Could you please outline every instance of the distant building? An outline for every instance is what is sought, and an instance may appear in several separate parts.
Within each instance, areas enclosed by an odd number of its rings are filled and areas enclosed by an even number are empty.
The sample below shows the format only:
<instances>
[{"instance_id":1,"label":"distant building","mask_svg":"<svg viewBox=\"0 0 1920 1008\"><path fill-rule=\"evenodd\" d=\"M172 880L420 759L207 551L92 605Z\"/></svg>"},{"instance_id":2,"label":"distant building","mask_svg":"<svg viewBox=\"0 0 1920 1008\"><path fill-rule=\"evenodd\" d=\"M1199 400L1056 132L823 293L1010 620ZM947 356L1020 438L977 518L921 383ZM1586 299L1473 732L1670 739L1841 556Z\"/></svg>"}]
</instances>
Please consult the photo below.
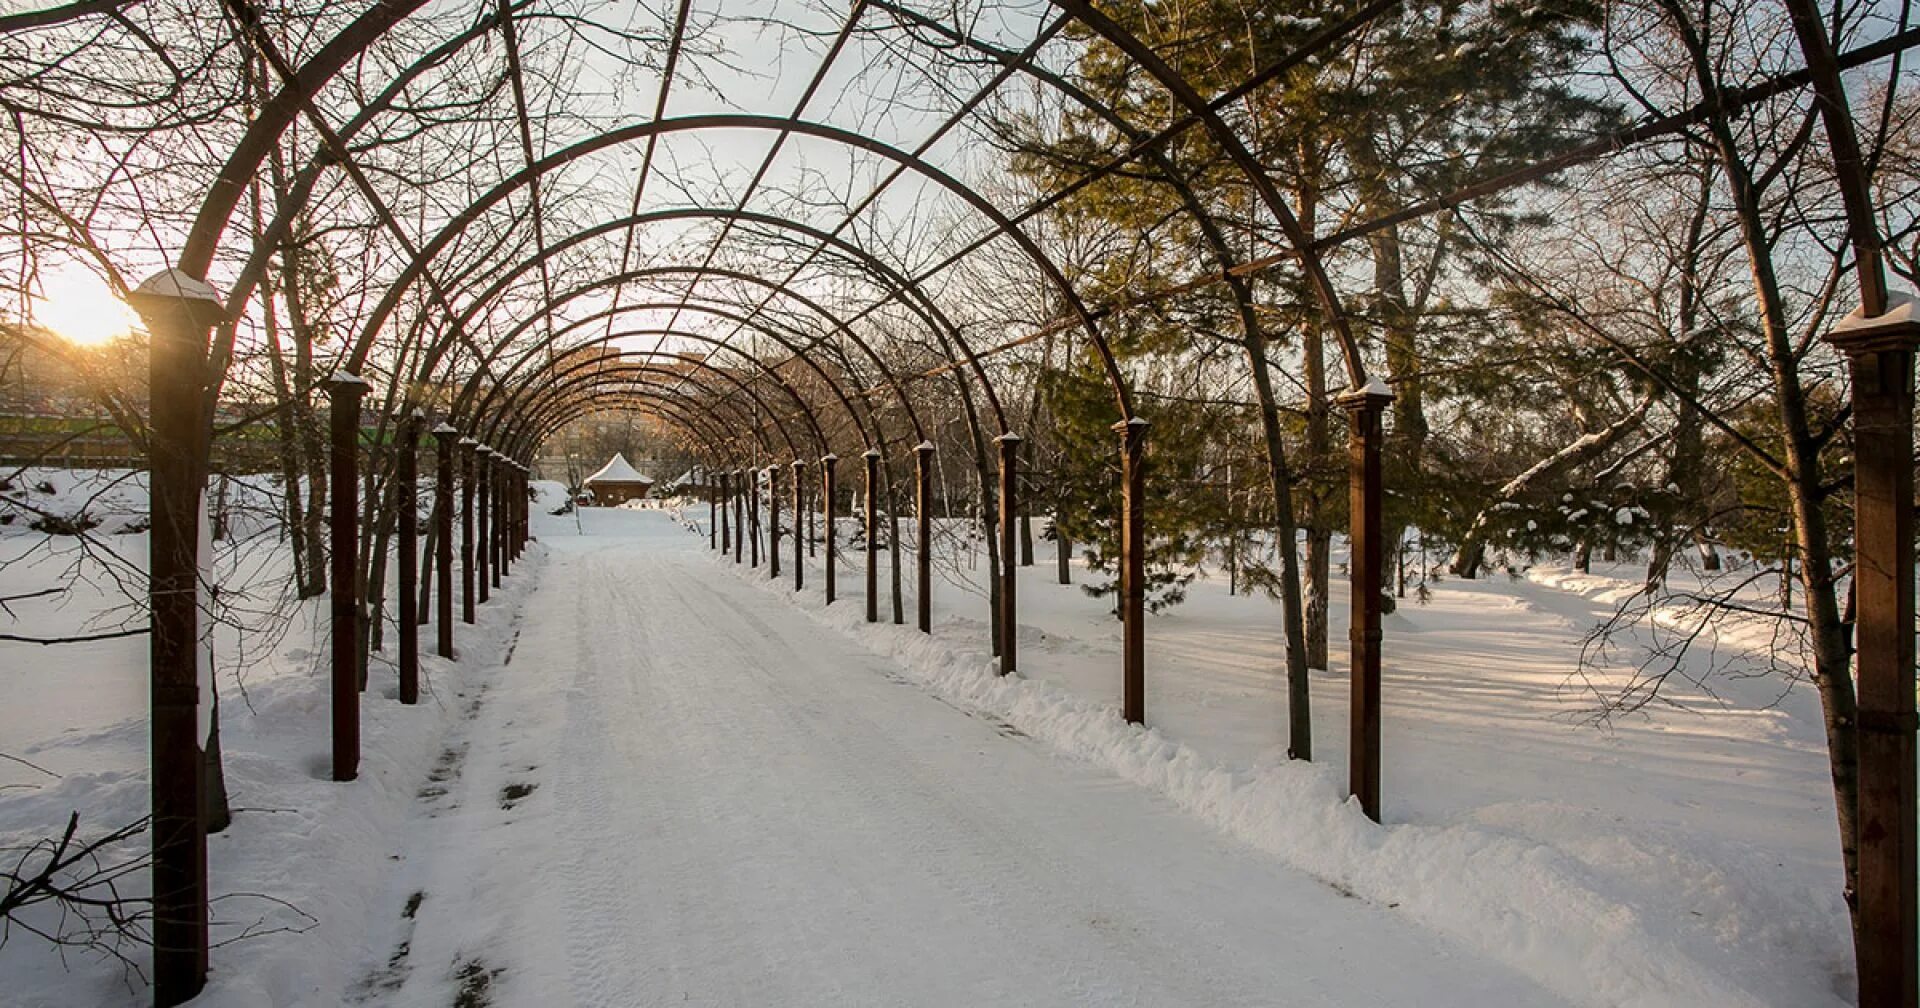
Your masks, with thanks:
<instances>
[{"instance_id":1,"label":"distant building","mask_svg":"<svg viewBox=\"0 0 1920 1008\"><path fill-rule=\"evenodd\" d=\"M623 454L616 453L606 465L583 481L584 488L592 494L596 505L614 506L646 497L654 482L653 477L640 473L629 464Z\"/></svg>"}]
</instances>

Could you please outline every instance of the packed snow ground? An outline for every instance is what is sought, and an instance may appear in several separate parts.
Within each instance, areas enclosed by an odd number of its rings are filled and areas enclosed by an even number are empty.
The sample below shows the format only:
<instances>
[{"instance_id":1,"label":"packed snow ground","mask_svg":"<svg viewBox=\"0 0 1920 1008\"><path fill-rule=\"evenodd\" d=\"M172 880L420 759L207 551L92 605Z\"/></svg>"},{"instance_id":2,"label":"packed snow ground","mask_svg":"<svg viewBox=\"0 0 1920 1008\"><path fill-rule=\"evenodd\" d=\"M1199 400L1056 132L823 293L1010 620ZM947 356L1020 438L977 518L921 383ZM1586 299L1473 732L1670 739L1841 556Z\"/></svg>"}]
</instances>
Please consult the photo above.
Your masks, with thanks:
<instances>
[{"instance_id":1,"label":"packed snow ground","mask_svg":"<svg viewBox=\"0 0 1920 1008\"><path fill-rule=\"evenodd\" d=\"M237 824L212 844L220 939L267 931L217 950L207 1006L394 1004L526 1004L1362 1004L1841 1005L1850 982L1822 754L1806 690L1775 704L1767 684L1597 730L1574 723L1587 700L1564 690L1584 627L1608 608L1622 581L1558 572L1439 585L1431 601L1388 618L1387 827L1369 824L1344 802L1343 663L1316 683L1317 765L1285 762L1276 608L1202 579L1188 604L1149 620L1149 732L1119 722L1117 634L1104 602L1051 583L1050 557L1022 572L1022 679L992 676L976 569L962 563L935 586L936 636L861 621L859 553L845 552L839 605L822 609L816 559L805 594L713 556L664 512L619 509L536 519L541 540L475 629L461 628L462 662L428 659L426 701L411 710L392 702L391 669L376 662L360 783L326 781L323 606L309 603L270 654L228 654L225 733ZM0 845L55 830L72 808L102 828L139 818L145 801L144 641L136 638L50 650L0 644L0 750L48 769L0 766ZM19 934L0 953L7 1005L144 1004L117 964L80 955L61 961ZM126 618L99 575L62 599L17 603L18 627L63 632ZM0 541L29 562L0 567L7 595L88 566L24 533ZM120 555L144 555L143 535L104 536Z\"/></svg>"}]
</instances>

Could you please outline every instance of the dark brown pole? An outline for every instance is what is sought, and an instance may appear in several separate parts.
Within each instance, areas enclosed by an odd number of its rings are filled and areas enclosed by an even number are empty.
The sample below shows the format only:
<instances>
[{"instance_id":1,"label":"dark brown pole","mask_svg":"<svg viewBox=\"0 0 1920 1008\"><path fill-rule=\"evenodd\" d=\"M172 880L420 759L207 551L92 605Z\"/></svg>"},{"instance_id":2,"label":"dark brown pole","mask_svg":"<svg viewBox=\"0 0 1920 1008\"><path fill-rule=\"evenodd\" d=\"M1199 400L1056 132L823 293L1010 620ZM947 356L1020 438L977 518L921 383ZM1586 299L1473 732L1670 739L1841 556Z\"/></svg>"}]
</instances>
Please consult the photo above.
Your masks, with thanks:
<instances>
[{"instance_id":1,"label":"dark brown pole","mask_svg":"<svg viewBox=\"0 0 1920 1008\"><path fill-rule=\"evenodd\" d=\"M475 542L474 560L478 602L483 604L489 601L491 583L490 568L493 527L498 521L497 510L494 505L493 481L494 477L493 451L489 445L479 444L473 448L474 461L475 497L477 512L475 520Z\"/></svg>"},{"instance_id":2,"label":"dark brown pole","mask_svg":"<svg viewBox=\"0 0 1920 1008\"><path fill-rule=\"evenodd\" d=\"M793 546L794 591L798 592L804 589L804 577L803 548L807 538L803 530L802 518L804 510L804 461L797 459L792 462L793 476L792 494L794 515Z\"/></svg>"},{"instance_id":3,"label":"dark brown pole","mask_svg":"<svg viewBox=\"0 0 1920 1008\"><path fill-rule=\"evenodd\" d=\"M709 500L709 550L719 550L719 534L720 522L718 505L720 497L716 475L709 470L703 473L703 479Z\"/></svg>"},{"instance_id":4,"label":"dark brown pole","mask_svg":"<svg viewBox=\"0 0 1920 1008\"><path fill-rule=\"evenodd\" d=\"M732 501L735 536L733 560L736 565L741 563L745 554L745 542L748 532L746 525L745 502L747 476L745 471L736 471L734 475L733 497Z\"/></svg>"},{"instance_id":5,"label":"dark brown pole","mask_svg":"<svg viewBox=\"0 0 1920 1008\"><path fill-rule=\"evenodd\" d=\"M529 466L522 463L519 467L518 493L519 521L515 551L516 560L523 554L527 543L531 540L531 510L533 502L531 492L531 471Z\"/></svg>"},{"instance_id":6,"label":"dark brown pole","mask_svg":"<svg viewBox=\"0 0 1920 1008\"><path fill-rule=\"evenodd\" d=\"M204 495L209 449L208 425L203 411L208 330L225 316L218 293L187 275L168 270L145 281L129 298L149 330L150 604L150 793L152 820L153 971L156 1005L171 1008L194 998L204 986L208 965L205 733L200 725L201 685L203 671L198 612L200 550L204 527Z\"/></svg>"},{"instance_id":7,"label":"dark brown pole","mask_svg":"<svg viewBox=\"0 0 1920 1008\"><path fill-rule=\"evenodd\" d=\"M1001 641L999 674L1004 676L1017 672L1017 615L1016 592L1017 565L1015 561L1017 510L1017 460L1021 438L1009 432L998 437L1000 474L999 499L1000 571L996 572L1001 577Z\"/></svg>"},{"instance_id":8,"label":"dark brown pole","mask_svg":"<svg viewBox=\"0 0 1920 1008\"><path fill-rule=\"evenodd\" d=\"M501 482L502 512L505 517L505 523L498 537L499 561L497 568L502 579L511 576L511 565L517 557L517 545L521 520L521 505L525 495L519 492L522 478L518 463L504 456L501 460L502 476Z\"/></svg>"},{"instance_id":9,"label":"dark brown pole","mask_svg":"<svg viewBox=\"0 0 1920 1008\"><path fill-rule=\"evenodd\" d=\"M1916 843L1914 569L1913 493L1914 351L1920 344L1920 322L1906 321L1875 325L1871 319L1829 334L1828 341L1847 355L1851 369L1854 446L1857 727L1859 767L1856 954L1861 1008L1911 1008L1920 1002L1920 926L1916 919L1916 896L1920 889L1920 844Z\"/></svg>"},{"instance_id":10,"label":"dark brown pole","mask_svg":"<svg viewBox=\"0 0 1920 1008\"><path fill-rule=\"evenodd\" d=\"M837 456L831 453L821 458L822 482L823 486L822 519L825 526L825 540L824 581L826 604L831 605L836 599L837 578L836 573L835 499L837 478Z\"/></svg>"},{"instance_id":11,"label":"dark brown pole","mask_svg":"<svg viewBox=\"0 0 1920 1008\"><path fill-rule=\"evenodd\" d=\"M918 626L922 633L931 633L931 541L932 463L935 447L931 442L923 442L916 447L916 542L918 559L916 574L916 599Z\"/></svg>"},{"instance_id":12,"label":"dark brown pole","mask_svg":"<svg viewBox=\"0 0 1920 1008\"><path fill-rule=\"evenodd\" d=\"M398 555L399 579L397 607L399 699L404 704L417 704L419 683L418 622L415 612L418 586L418 461L419 439L425 415L416 410L400 424L396 475L400 486L400 505L398 517Z\"/></svg>"},{"instance_id":13,"label":"dark brown pole","mask_svg":"<svg viewBox=\"0 0 1920 1008\"><path fill-rule=\"evenodd\" d=\"M719 491L720 551L724 560L732 551L731 538L732 489L730 472L721 472L719 476Z\"/></svg>"},{"instance_id":14,"label":"dark brown pole","mask_svg":"<svg viewBox=\"0 0 1920 1008\"><path fill-rule=\"evenodd\" d=\"M864 454L865 499L864 506L866 621L870 623L878 622L878 589L877 562L879 557L877 496L879 477L878 468L881 455L877 450L869 449Z\"/></svg>"},{"instance_id":15,"label":"dark brown pole","mask_svg":"<svg viewBox=\"0 0 1920 1008\"><path fill-rule=\"evenodd\" d=\"M769 519L769 529L768 552L770 567L769 578L777 580L780 576L780 499L777 482L779 466L770 464L766 469L768 489Z\"/></svg>"},{"instance_id":16,"label":"dark brown pole","mask_svg":"<svg viewBox=\"0 0 1920 1008\"><path fill-rule=\"evenodd\" d=\"M1395 396L1377 378L1365 388L1342 394L1337 401L1349 413L1349 437L1351 589L1350 642L1351 646L1350 793L1360 799L1362 811L1376 822L1380 820L1381 763L1381 622L1383 474L1381 465L1382 413Z\"/></svg>"},{"instance_id":17,"label":"dark brown pole","mask_svg":"<svg viewBox=\"0 0 1920 1008\"><path fill-rule=\"evenodd\" d=\"M459 441L461 470L461 551L462 621L468 624L476 623L475 600L475 517L474 513L475 491L475 460L477 441L463 436Z\"/></svg>"},{"instance_id":18,"label":"dark brown pole","mask_svg":"<svg viewBox=\"0 0 1920 1008\"><path fill-rule=\"evenodd\" d=\"M431 431L437 441L434 519L435 524L436 634L437 653L443 658L454 659L453 632L454 613L453 598L453 517L455 501L455 457L458 449L459 431L449 424L441 423Z\"/></svg>"},{"instance_id":19,"label":"dark brown pole","mask_svg":"<svg viewBox=\"0 0 1920 1008\"><path fill-rule=\"evenodd\" d=\"M331 399L329 492L331 637L332 776L335 781L355 780L360 754L358 632L360 601L358 597L358 449L361 401L367 387L364 381L349 373L340 373L324 382Z\"/></svg>"},{"instance_id":20,"label":"dark brown pole","mask_svg":"<svg viewBox=\"0 0 1920 1008\"><path fill-rule=\"evenodd\" d=\"M507 465L507 458L494 448L492 455L488 455L488 494L493 500L493 518L486 531L486 550L488 554L488 574L492 574L494 589L499 588L499 581L505 574L501 568L507 564L507 530L513 527L513 511L509 511L509 501L514 498L507 492L507 485L513 476L513 469Z\"/></svg>"},{"instance_id":21,"label":"dark brown pole","mask_svg":"<svg viewBox=\"0 0 1920 1008\"><path fill-rule=\"evenodd\" d=\"M1120 545L1120 598L1123 627L1123 716L1129 723L1144 724L1145 515L1145 467L1144 454L1149 422L1138 417L1116 424L1113 429L1121 436L1122 491Z\"/></svg>"},{"instance_id":22,"label":"dark brown pole","mask_svg":"<svg viewBox=\"0 0 1920 1008\"><path fill-rule=\"evenodd\" d=\"M749 566L757 569L760 561L760 535L758 470L751 469L742 473L746 489L746 503L748 514L750 560Z\"/></svg>"}]
</instances>

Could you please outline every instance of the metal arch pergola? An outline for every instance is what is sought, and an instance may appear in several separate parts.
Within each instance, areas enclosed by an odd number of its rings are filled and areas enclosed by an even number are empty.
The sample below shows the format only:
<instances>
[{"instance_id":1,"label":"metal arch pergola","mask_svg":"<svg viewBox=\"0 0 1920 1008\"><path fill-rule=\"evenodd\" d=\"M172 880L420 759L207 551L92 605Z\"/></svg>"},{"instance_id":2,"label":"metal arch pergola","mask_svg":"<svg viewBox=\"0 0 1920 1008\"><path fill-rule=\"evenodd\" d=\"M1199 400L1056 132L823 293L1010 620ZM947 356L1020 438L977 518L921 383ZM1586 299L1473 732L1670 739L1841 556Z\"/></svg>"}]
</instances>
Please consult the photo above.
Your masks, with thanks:
<instances>
[{"instance_id":1,"label":"metal arch pergola","mask_svg":"<svg viewBox=\"0 0 1920 1008\"><path fill-rule=\"evenodd\" d=\"M1789 90L1812 89L1839 158L1854 150L1839 74L1920 44L1918 29L1846 53L1832 51L1808 0L1789 0L1807 68L1605 136L1536 164L1498 166L1452 193L1320 236L1303 227L1226 113L1296 66L1339 47L1400 6L1396 0L1365 1L1309 35L1300 47L1217 96L1204 94L1139 38L1087 0L1056 0L1022 47L999 46L952 21L893 0L854 0L789 114L666 115L691 24L692 0L677 4L652 115L543 154L528 98L522 29L547 16L543 0L499 0L397 70L349 117L336 121L318 106L330 83L430 6L423 0L375 1L297 64L280 52L250 0L222 1L278 82L210 182L167 281L137 295L152 334L155 986L161 1004L177 1004L199 991L207 966L204 822L200 821L197 548L212 415L240 327L272 259L336 171L405 260L354 337L333 383L336 778L351 779L358 755L353 634L364 613L350 590L360 507L355 497L364 369L380 360L388 324L416 292L435 314L415 324L436 333L413 360L397 359L384 413L399 420L393 478L409 482L427 408L442 408L434 540L442 653L450 656L453 484L461 484L463 578L471 584L476 562L496 578L527 541L526 466L541 442L569 419L614 404L640 405L684 429L711 466L739 466L789 452L798 509L803 443L819 452L830 527L835 454L826 414L844 415L868 462L867 520L874 521L876 466L898 461L897 406L912 432L920 490L921 629L926 620L927 427L908 388L927 374L903 373L860 327L881 311L904 310L937 348L967 410L981 478L996 466L1000 545L995 632L1003 672L1014 670L1017 612L1012 551L1017 436L984 358L934 289L943 275L995 243L1012 244L1066 310L1039 330L1079 329L1098 356L1115 400L1123 479L1121 582L1125 716L1144 720L1143 495L1146 427L1100 325L1109 314L1218 283L1231 298L1251 355L1265 353L1249 281L1280 266L1298 270L1339 349L1349 383L1353 561L1354 793L1378 817L1379 614L1382 413L1393 395L1369 377L1327 257L1378 229L1501 192ZM1908 825L1862 856L1862 1003L1914 1005L1912 634L1911 423L1913 330L1871 329L1841 346L1854 364L1860 495L1860 618L1863 758L1895 785L1880 800ZM410 86L499 33L521 167L489 180L430 234L412 234L372 180L355 142L403 102ZM1094 305L1024 227L1074 194L1143 161L1199 231L1213 267L1183 282ZM1121 153L1012 212L929 158L936 146L1011 81L1028 80L1097 117L1127 142ZM908 149L807 111L860 32L926 33L997 67ZM827 228L748 209L790 139L826 143L885 165L883 179ZM664 138L744 130L775 138L744 190L729 204L645 208ZM907 270L848 234L898 179L913 177L949 196L980 232L928 267ZM1140 125L1038 61L1070 25L1119 52L1177 112L1165 124ZM1235 168L1283 239L1276 251L1244 257L1165 150L1195 130ZM319 138L249 249L223 302L203 287L243 197L298 122ZM643 148L627 214L554 237L552 183L573 165L632 146ZM1888 307L1870 202L1842 181L1864 315L1876 318ZM718 225L704 249L680 262L636 267L631 260L644 228L672 224ZM801 254L780 276L762 276L719 261L743 229L754 242L780 242ZM823 303L805 284L825 263L853 269L879 296L850 310ZM569 288L554 273L566 255L618 237L619 269ZM414 523L400 522L402 674L418 623L408 582ZM614 360L566 355L649 335L654 349ZM797 360L835 400L821 407L781 373ZM678 294L626 301L629 290L672 281ZM490 321L529 295L533 308L502 330ZM679 324L682 314L730 326L718 337ZM665 311L667 324L620 328L630 315ZM574 305L605 292L611 307L572 318ZM739 342L749 332L779 349L772 360ZM669 338L710 346L701 356L663 349ZM483 223L500 231L471 250L471 229ZM0 23L10 33L40 26L18 17ZM991 427L982 426L974 395L984 396ZM782 318L775 305L795 308L804 325ZM459 387L443 405L428 390Z\"/></svg>"}]
</instances>

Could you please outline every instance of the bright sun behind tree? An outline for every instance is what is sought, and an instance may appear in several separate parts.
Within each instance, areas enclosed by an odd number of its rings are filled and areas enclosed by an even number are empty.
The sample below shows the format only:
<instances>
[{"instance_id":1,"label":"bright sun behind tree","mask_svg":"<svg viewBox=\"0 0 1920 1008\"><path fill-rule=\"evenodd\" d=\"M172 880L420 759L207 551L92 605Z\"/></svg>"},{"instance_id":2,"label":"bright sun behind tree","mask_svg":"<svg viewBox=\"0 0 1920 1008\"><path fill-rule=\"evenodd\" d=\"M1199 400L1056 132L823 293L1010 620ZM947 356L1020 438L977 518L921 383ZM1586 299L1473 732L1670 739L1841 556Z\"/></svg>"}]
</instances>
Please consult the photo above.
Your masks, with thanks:
<instances>
[{"instance_id":1,"label":"bright sun behind tree","mask_svg":"<svg viewBox=\"0 0 1920 1008\"><path fill-rule=\"evenodd\" d=\"M115 296L105 282L93 274L76 266L66 266L42 273L39 277L39 296L32 301L32 321L47 328L72 343L86 346L103 345L127 334L138 325L138 317L128 305Z\"/></svg>"}]
</instances>

